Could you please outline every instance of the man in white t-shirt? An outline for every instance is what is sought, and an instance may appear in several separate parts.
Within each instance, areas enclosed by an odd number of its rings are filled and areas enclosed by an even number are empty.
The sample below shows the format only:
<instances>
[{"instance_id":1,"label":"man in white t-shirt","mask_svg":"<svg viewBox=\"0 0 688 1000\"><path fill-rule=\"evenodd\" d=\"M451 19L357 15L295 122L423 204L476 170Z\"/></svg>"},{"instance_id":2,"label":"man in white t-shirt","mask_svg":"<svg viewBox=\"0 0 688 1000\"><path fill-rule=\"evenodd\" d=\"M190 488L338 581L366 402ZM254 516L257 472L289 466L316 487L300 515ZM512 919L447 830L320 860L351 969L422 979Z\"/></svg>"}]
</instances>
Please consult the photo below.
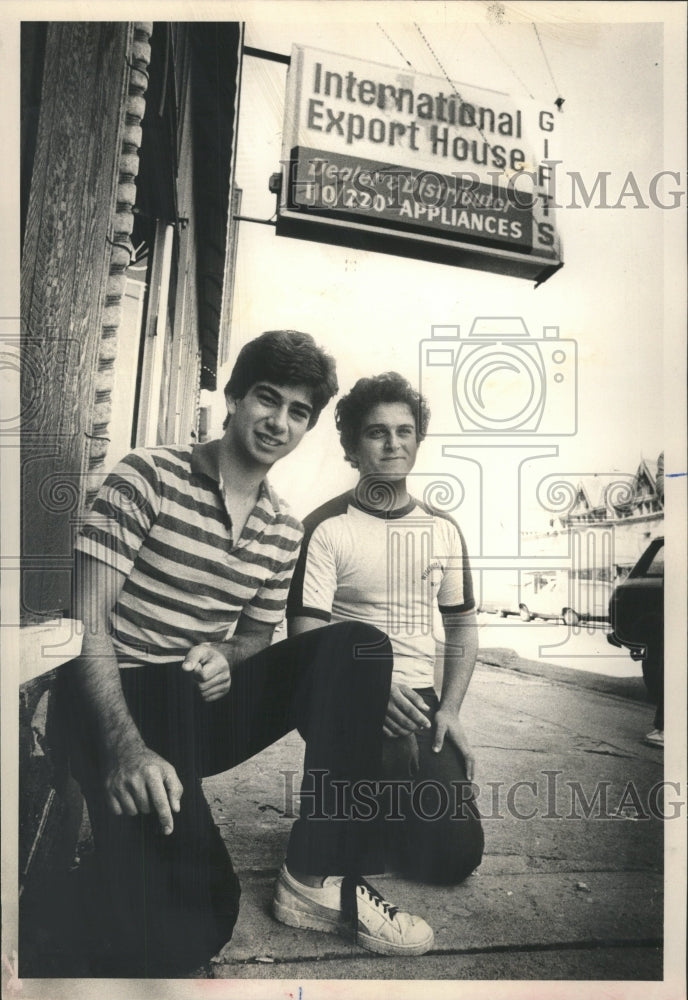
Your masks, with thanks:
<instances>
[{"instance_id":1,"label":"man in white t-shirt","mask_svg":"<svg viewBox=\"0 0 688 1000\"><path fill-rule=\"evenodd\" d=\"M376 791L387 821L388 865L423 881L457 884L480 865L485 838L471 788L475 761L460 712L477 657L477 631L470 569L463 535L453 519L410 496L406 480L416 461L418 447L427 432L429 410L424 400L400 374L387 373L360 380L336 407L336 421L346 458L359 473L357 487L320 507L304 520L305 536L286 608L292 635L333 623L357 621L373 625L390 637L394 654L391 691L384 723L384 782ZM440 639L442 678L439 698L433 687ZM433 626L436 608L441 618L440 635ZM375 652L362 647L358 654L364 659Z\"/></svg>"}]
</instances>

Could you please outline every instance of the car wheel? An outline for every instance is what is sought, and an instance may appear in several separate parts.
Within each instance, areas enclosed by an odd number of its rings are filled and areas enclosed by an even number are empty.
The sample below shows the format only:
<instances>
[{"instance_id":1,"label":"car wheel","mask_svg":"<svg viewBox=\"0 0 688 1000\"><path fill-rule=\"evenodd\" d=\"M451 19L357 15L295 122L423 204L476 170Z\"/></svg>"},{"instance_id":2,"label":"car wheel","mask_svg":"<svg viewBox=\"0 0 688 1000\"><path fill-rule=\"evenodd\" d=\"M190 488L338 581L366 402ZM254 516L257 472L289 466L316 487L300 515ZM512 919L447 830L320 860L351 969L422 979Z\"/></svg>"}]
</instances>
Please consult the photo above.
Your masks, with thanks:
<instances>
[{"instance_id":1,"label":"car wheel","mask_svg":"<svg viewBox=\"0 0 688 1000\"><path fill-rule=\"evenodd\" d=\"M569 608L565 608L562 613L562 620L565 625L570 626L576 625L580 621L580 617L575 610Z\"/></svg>"},{"instance_id":2,"label":"car wheel","mask_svg":"<svg viewBox=\"0 0 688 1000\"><path fill-rule=\"evenodd\" d=\"M530 622L533 617L530 612L526 605L519 605L519 616L522 621L526 622Z\"/></svg>"}]
</instances>

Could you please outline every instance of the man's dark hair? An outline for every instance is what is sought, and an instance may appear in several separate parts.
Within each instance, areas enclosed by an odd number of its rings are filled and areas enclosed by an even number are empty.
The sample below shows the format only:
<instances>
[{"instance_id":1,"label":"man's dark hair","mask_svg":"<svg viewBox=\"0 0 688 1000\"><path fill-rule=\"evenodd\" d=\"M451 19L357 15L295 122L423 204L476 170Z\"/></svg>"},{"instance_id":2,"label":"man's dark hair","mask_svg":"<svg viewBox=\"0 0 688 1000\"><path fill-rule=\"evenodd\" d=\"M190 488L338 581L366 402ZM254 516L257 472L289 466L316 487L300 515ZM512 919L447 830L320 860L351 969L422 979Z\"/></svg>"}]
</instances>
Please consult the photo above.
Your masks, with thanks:
<instances>
[{"instance_id":1,"label":"man's dark hair","mask_svg":"<svg viewBox=\"0 0 688 1000\"><path fill-rule=\"evenodd\" d=\"M240 351L229 379L224 390L225 395L235 400L242 399L254 384L264 381L283 386L306 386L310 391L313 408L309 420L309 429L315 425L322 410L338 390L338 386L334 359L317 346L314 340L309 334L291 330L266 331L245 345ZM222 425L225 429L229 420L228 416Z\"/></svg>"},{"instance_id":2,"label":"man's dark hair","mask_svg":"<svg viewBox=\"0 0 688 1000\"><path fill-rule=\"evenodd\" d=\"M372 409L380 403L402 403L408 405L414 417L417 443L426 437L430 414L427 402L412 386L406 379L396 372L386 372L376 376L359 379L349 393L338 401L335 411L335 422L347 461L356 466L350 455L358 444L363 423Z\"/></svg>"}]
</instances>

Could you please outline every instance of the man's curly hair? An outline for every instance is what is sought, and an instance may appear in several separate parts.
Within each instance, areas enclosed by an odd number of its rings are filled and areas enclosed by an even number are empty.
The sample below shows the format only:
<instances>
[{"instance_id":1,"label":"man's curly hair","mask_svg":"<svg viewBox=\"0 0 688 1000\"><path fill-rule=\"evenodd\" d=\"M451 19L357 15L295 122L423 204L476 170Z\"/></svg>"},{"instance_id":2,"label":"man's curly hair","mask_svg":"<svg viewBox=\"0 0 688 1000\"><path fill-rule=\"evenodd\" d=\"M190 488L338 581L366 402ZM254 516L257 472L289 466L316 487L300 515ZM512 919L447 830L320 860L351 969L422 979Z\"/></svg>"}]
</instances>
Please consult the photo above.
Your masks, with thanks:
<instances>
[{"instance_id":1,"label":"man's curly hair","mask_svg":"<svg viewBox=\"0 0 688 1000\"><path fill-rule=\"evenodd\" d=\"M379 375L358 380L348 394L344 396L337 402L335 410L335 421L346 459L354 468L358 466L352 455L358 444L363 423L371 410L380 403L402 403L407 405L413 414L416 428L416 439L419 443L426 437L430 416L430 410L426 400L412 386L406 379L396 372L386 372Z\"/></svg>"}]
</instances>

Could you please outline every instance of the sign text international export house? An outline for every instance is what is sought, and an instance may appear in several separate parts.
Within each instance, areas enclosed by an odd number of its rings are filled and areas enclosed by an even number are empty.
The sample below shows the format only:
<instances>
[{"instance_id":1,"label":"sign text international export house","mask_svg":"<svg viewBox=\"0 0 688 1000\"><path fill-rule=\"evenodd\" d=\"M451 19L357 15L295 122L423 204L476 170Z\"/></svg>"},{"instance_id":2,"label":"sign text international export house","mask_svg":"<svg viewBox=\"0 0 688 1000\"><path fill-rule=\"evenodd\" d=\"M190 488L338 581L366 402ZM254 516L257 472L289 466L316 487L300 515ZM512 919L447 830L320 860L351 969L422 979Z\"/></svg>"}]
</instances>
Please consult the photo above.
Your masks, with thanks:
<instances>
[{"instance_id":1,"label":"sign text international export house","mask_svg":"<svg viewBox=\"0 0 688 1000\"><path fill-rule=\"evenodd\" d=\"M277 227L278 233L467 266L542 281L562 266L561 246L548 193L561 132L561 115L528 99L517 105L506 95L436 78L296 45L293 49L288 79L283 144L283 177Z\"/></svg>"}]
</instances>

